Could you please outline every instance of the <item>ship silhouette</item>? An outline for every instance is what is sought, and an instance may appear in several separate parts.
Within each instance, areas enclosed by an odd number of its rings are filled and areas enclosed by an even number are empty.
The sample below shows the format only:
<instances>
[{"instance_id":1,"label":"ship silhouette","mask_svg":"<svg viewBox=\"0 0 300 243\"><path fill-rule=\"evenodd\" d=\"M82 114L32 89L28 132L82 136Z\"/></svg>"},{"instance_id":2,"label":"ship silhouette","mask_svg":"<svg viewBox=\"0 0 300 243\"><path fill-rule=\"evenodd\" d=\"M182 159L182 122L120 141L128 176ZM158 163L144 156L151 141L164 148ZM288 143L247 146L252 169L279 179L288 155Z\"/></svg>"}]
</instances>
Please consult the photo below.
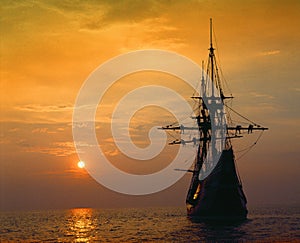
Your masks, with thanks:
<instances>
[{"instance_id":1,"label":"ship silhouette","mask_svg":"<svg viewBox=\"0 0 300 243\"><path fill-rule=\"evenodd\" d=\"M189 143L197 147L197 152L194 163L192 168L186 171L192 173L191 181L186 198L187 216L198 217L204 219L238 220L247 218L247 200L243 190L242 182L237 172L235 156L231 139L242 138L244 135L251 134L257 131L261 131L260 138L263 131L268 129L250 120L236 111L229 105L233 95L225 96L223 89L223 84L219 74L220 70L216 58L213 43L212 19L210 19L210 39L209 54L205 72L202 71L201 88L201 92L197 95L191 97L197 105L195 110L196 115L191 118L195 120L196 127L189 127L178 124L164 126L160 129L183 133L190 130L195 130L199 131L199 138L194 137L186 140L182 139L177 139L171 142L172 145L178 144L184 146ZM236 124L231 120L230 113L234 113L246 122L242 124ZM221 129L222 125L225 130L222 137L222 132L218 131L219 137L216 134L216 130ZM213 104L214 110L209 109L208 104ZM204 62L202 62L202 70L204 69Z\"/></svg>"}]
</instances>

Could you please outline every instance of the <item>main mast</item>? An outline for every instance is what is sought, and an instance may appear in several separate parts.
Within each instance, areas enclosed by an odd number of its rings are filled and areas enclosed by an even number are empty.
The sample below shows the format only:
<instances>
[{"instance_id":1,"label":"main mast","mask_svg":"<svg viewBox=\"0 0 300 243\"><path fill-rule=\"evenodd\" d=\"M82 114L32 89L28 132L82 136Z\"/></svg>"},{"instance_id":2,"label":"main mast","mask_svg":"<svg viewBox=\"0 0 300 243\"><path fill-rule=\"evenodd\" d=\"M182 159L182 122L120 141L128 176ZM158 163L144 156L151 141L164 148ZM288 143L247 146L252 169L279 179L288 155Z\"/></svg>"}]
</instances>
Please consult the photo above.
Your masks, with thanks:
<instances>
[{"instance_id":1,"label":"main mast","mask_svg":"<svg viewBox=\"0 0 300 243\"><path fill-rule=\"evenodd\" d=\"M223 100L227 98L233 98L231 97L226 97L224 96L220 80L218 72L218 68L214 52L215 50L213 46L213 33L212 18L210 18L210 41L209 56L209 60L207 69L207 73L210 74L209 76L211 80L211 84L212 96L214 96L215 88L217 88L221 98Z\"/></svg>"},{"instance_id":2,"label":"main mast","mask_svg":"<svg viewBox=\"0 0 300 243\"><path fill-rule=\"evenodd\" d=\"M211 74L210 79L211 77L212 92L212 96L214 92L214 50L212 40L212 20L210 17L210 38L209 59L211 67Z\"/></svg>"}]
</instances>

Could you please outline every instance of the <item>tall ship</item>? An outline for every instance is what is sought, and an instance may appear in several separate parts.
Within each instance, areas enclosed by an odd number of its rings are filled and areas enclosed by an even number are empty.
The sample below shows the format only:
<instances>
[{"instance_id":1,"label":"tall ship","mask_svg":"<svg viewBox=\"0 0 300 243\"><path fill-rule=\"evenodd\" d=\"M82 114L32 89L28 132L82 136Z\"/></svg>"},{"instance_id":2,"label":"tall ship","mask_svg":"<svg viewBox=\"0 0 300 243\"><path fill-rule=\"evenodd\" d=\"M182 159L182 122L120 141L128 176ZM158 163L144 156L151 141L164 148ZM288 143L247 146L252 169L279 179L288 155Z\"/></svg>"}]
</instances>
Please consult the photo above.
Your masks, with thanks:
<instances>
[{"instance_id":1,"label":"tall ship","mask_svg":"<svg viewBox=\"0 0 300 243\"><path fill-rule=\"evenodd\" d=\"M242 183L237 171L235 154L232 143L232 139L238 139L255 132L261 132L253 145L256 143L261 136L263 131L269 129L261 126L236 111L230 106L232 95L225 95L223 88L223 83L220 77L220 69L217 61L213 44L213 38L212 19L210 19L210 42L208 59L204 68L204 62L202 62L202 76L199 87L201 88L197 95L191 97L196 105L195 114L192 118L195 122L196 126L192 127L184 126L178 123L162 127L162 129L181 134L187 131L197 130L198 134L197 138L193 137L189 140L179 139L174 140L169 144L177 144L183 146L189 143L193 143L197 150L193 167L187 171L192 173L191 181L186 198L187 216L194 216L206 219L223 219L221 220L243 219L247 219L247 200L243 188ZM231 117L231 113L241 118L244 121L240 123L235 123Z\"/></svg>"}]
</instances>

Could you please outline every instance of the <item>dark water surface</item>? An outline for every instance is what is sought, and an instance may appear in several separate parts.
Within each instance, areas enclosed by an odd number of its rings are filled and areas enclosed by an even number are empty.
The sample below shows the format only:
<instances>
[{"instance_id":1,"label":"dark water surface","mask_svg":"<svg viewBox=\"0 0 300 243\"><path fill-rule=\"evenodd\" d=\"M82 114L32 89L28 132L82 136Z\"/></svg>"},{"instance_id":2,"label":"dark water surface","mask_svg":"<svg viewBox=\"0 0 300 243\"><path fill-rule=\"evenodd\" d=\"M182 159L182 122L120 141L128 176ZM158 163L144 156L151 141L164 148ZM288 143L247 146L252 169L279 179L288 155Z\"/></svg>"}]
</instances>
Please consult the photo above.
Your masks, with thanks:
<instances>
[{"instance_id":1,"label":"dark water surface","mask_svg":"<svg viewBox=\"0 0 300 243\"><path fill-rule=\"evenodd\" d=\"M231 224L223 224L196 222L188 219L184 208L147 208L125 209L77 209L45 211L11 212L0 212L0 238L1 242L14 242L18 241L33 242L136 242L147 241L196 242L202 241L211 242L284 242L300 242L300 207L258 207L249 209L249 219L243 222Z\"/></svg>"}]
</instances>

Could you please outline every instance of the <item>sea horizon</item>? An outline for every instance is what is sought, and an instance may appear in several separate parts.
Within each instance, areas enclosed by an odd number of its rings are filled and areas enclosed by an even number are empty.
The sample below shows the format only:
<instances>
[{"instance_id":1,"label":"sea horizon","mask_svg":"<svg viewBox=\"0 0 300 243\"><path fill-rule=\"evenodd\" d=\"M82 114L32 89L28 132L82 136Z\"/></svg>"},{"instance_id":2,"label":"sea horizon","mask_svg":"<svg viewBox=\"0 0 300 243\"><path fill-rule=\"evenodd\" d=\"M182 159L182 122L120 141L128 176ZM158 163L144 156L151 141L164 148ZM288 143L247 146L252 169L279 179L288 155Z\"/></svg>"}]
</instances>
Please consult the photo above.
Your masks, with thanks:
<instances>
[{"instance_id":1,"label":"sea horizon","mask_svg":"<svg viewBox=\"0 0 300 243\"><path fill-rule=\"evenodd\" d=\"M140 206L136 205L128 206L116 206L112 207L98 206L80 205L76 206L64 207L52 207L54 208L48 207L33 208L29 208L1 209L0 207L0 213L11 212L17 212L36 211L40 211L59 210L63 210L82 209L86 209L105 210L124 209L143 208L147 209L148 208L182 208L186 209L186 204L181 204L183 205L146 205ZM248 210L252 208L265 207L299 207L300 209L300 202L289 202L285 203L279 202L273 203L267 202L261 203L257 202L259 203L253 203L249 204L248 202L247 206Z\"/></svg>"}]
</instances>

